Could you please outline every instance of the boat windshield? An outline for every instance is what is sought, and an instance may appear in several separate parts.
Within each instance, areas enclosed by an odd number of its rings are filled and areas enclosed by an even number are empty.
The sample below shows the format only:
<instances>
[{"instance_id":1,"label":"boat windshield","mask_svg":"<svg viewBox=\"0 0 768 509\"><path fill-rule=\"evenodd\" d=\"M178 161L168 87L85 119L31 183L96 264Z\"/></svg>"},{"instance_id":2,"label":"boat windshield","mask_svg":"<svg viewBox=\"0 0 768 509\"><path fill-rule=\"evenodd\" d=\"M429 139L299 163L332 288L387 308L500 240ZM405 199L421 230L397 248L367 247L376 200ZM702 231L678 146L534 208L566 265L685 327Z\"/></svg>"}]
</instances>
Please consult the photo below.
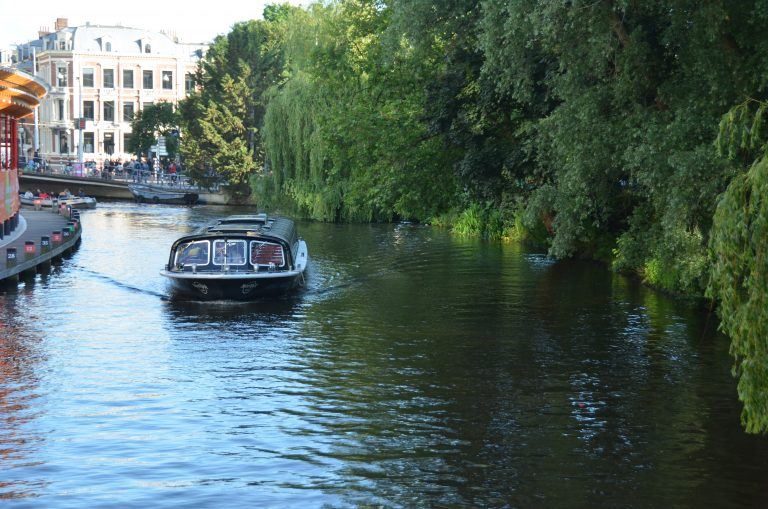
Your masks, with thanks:
<instances>
[{"instance_id":1,"label":"boat windshield","mask_svg":"<svg viewBox=\"0 0 768 509\"><path fill-rule=\"evenodd\" d=\"M285 265L285 259L283 249L281 245L274 243L259 241L251 241L251 262L254 266L274 264L274 265L279 267Z\"/></svg>"},{"instance_id":2,"label":"boat windshield","mask_svg":"<svg viewBox=\"0 0 768 509\"><path fill-rule=\"evenodd\" d=\"M176 252L175 265L206 265L209 263L210 255L210 244L208 240L198 240L179 245Z\"/></svg>"},{"instance_id":3,"label":"boat windshield","mask_svg":"<svg viewBox=\"0 0 768 509\"><path fill-rule=\"evenodd\" d=\"M213 263L217 265L246 265L246 240L214 240L214 256Z\"/></svg>"}]
</instances>

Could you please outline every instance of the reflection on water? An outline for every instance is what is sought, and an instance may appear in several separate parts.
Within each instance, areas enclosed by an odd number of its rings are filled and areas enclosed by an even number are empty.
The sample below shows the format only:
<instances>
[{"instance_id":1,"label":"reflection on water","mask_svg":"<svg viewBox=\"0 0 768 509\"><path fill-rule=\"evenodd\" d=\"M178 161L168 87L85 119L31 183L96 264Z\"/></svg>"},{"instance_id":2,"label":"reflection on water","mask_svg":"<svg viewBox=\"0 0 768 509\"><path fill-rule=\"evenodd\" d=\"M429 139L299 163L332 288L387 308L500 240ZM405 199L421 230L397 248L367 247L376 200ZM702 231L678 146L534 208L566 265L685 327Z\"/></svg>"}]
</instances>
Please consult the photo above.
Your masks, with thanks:
<instances>
[{"instance_id":1,"label":"reflection on water","mask_svg":"<svg viewBox=\"0 0 768 509\"><path fill-rule=\"evenodd\" d=\"M307 289L283 299L237 304L170 301L159 273L174 239L230 210L102 203L97 210L83 212L84 241L77 253L49 274L0 295L0 497L19 507L237 507L260 506L299 507L379 505L387 507L592 505L693 506L759 506L768 503L768 442L742 434L725 338L716 334L705 312L657 294L589 263L557 263L514 246L451 238L443 232L418 225L338 225L299 223L311 254Z\"/></svg>"}]
</instances>

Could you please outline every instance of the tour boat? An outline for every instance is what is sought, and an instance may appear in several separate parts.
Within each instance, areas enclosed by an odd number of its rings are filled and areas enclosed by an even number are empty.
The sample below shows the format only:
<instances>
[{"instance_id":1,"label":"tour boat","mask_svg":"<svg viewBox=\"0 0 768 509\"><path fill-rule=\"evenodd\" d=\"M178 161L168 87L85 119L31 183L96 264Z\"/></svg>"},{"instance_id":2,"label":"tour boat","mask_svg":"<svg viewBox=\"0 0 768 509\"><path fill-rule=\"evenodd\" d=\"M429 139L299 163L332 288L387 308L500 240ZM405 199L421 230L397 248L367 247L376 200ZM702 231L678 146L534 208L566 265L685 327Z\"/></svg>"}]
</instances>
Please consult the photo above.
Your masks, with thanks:
<instances>
[{"instance_id":1,"label":"tour boat","mask_svg":"<svg viewBox=\"0 0 768 509\"><path fill-rule=\"evenodd\" d=\"M298 237L294 222L285 217L269 217L265 213L254 215L237 215L220 219L202 228L193 234L179 238L172 245L168 262L161 275L170 279L173 295L198 300L250 300L269 295L281 294L303 285L309 255L305 241Z\"/></svg>"},{"instance_id":2,"label":"tour boat","mask_svg":"<svg viewBox=\"0 0 768 509\"><path fill-rule=\"evenodd\" d=\"M198 194L187 190L175 188L168 188L163 186L159 186L142 184L130 184L127 186L138 202L164 203L171 204L183 204L190 205L195 204L198 200Z\"/></svg>"}]
</instances>

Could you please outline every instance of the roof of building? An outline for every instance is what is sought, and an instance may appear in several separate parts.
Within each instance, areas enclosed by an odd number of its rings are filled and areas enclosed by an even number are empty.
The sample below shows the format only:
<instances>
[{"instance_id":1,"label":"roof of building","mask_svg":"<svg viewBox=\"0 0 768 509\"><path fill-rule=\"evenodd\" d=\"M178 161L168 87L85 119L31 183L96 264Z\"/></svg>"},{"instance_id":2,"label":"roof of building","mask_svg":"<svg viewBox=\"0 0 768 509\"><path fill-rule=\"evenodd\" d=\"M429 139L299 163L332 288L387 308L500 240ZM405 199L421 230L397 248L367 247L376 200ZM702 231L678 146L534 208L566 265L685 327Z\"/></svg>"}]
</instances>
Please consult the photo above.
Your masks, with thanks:
<instances>
[{"instance_id":1,"label":"roof of building","mask_svg":"<svg viewBox=\"0 0 768 509\"><path fill-rule=\"evenodd\" d=\"M44 35L41 38L51 41L51 47L56 48L59 41L67 41L67 51L91 53L108 53L142 55L171 56L182 58L197 59L201 57L206 45L176 42L172 37L165 33L151 30L119 26L87 24L80 26L63 28L59 31Z\"/></svg>"}]
</instances>

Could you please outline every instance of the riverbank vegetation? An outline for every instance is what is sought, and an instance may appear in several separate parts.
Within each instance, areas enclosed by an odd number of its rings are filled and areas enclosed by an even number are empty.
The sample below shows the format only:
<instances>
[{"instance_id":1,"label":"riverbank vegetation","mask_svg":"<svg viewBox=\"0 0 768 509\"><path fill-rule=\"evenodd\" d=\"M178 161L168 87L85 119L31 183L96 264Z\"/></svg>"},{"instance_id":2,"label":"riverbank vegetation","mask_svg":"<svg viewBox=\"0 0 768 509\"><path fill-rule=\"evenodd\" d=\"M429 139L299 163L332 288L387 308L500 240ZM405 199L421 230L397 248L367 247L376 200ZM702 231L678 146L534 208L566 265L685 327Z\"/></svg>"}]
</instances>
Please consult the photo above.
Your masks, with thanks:
<instances>
[{"instance_id":1,"label":"riverbank vegetation","mask_svg":"<svg viewBox=\"0 0 768 509\"><path fill-rule=\"evenodd\" d=\"M338 0L303 7L268 6L263 19L241 23L212 44L197 78L201 88L181 106L184 156L202 173L208 164L240 183L249 183L259 205L293 209L309 217L329 221L381 221L409 219L450 225L457 234L539 239L557 258L583 256L605 260L616 270L637 273L649 283L671 293L693 296L708 294L719 302L724 331L731 335L747 430L768 431L768 326L766 322L766 169L763 121L765 117L768 11L759 1L527 1Z\"/></svg>"}]
</instances>

